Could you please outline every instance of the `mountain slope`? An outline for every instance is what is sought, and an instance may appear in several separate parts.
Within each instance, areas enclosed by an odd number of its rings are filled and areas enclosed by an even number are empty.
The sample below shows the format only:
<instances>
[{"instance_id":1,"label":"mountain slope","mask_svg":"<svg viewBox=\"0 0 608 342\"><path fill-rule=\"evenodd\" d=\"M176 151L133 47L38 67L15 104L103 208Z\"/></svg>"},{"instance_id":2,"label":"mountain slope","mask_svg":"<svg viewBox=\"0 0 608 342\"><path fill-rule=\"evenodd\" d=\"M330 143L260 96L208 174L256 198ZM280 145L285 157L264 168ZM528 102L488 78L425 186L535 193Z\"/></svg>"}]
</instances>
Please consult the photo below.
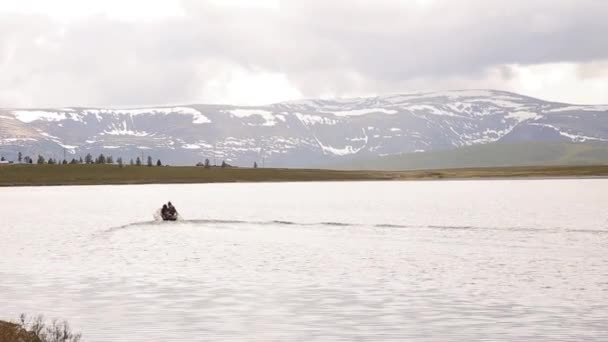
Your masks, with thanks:
<instances>
[{"instance_id":1,"label":"mountain slope","mask_svg":"<svg viewBox=\"0 0 608 342\"><path fill-rule=\"evenodd\" d=\"M206 158L227 161L237 165L251 165L255 160L269 166L308 166L416 152L425 152L498 142L518 143L531 141L548 142L583 142L608 143L608 106L577 106L544 101L507 92L488 90L466 90L334 100L301 100L254 107L241 107L225 105L193 105L169 107L126 109L90 108L20 109L0 109L0 153L13 159L18 151L31 155L44 154L63 158L64 149L69 156L104 153L131 158L145 154L175 164L191 164Z\"/></svg>"},{"instance_id":2,"label":"mountain slope","mask_svg":"<svg viewBox=\"0 0 608 342\"><path fill-rule=\"evenodd\" d=\"M556 166L579 165L608 165L608 145L594 143L528 142L526 143L495 143L422 153L412 153L379 157L368 159L359 159L328 166L329 168L349 170L404 170L445 169L479 167L530 166Z\"/></svg>"}]
</instances>

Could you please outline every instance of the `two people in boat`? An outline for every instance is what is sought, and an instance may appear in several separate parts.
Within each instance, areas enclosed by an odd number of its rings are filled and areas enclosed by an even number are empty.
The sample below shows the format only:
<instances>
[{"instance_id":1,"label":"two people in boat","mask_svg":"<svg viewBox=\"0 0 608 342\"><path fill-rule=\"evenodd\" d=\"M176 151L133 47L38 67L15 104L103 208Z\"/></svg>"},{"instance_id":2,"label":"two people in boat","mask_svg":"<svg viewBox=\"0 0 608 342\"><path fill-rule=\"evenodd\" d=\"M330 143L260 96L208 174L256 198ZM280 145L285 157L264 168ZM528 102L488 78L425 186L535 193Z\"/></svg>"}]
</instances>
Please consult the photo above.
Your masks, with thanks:
<instances>
[{"instance_id":1,"label":"two people in boat","mask_svg":"<svg viewBox=\"0 0 608 342\"><path fill-rule=\"evenodd\" d=\"M177 220L178 216L178 215L177 211L170 201L166 204L164 204L161 210L161 216L164 221L173 221Z\"/></svg>"}]
</instances>

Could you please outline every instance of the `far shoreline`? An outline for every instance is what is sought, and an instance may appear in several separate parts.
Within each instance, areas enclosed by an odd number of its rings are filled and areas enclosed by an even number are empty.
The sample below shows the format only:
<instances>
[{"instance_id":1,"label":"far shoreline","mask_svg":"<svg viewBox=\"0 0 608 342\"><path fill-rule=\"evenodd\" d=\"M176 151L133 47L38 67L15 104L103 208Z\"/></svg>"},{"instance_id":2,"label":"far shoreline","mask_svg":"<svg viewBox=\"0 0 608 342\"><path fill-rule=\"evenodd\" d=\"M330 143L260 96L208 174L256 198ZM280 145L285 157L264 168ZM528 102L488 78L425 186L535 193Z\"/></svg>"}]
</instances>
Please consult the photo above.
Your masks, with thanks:
<instances>
[{"instance_id":1,"label":"far shoreline","mask_svg":"<svg viewBox=\"0 0 608 342\"><path fill-rule=\"evenodd\" d=\"M512 179L531 180L554 179L599 179L608 178L608 165L582 166L540 166L440 169L399 171L343 170L267 168L211 168L183 166L160 167L103 165L32 165L14 164L0 166L0 187L92 185L120 185L240 183L310 182L349 181L408 181L461 180L508 180Z\"/></svg>"}]
</instances>

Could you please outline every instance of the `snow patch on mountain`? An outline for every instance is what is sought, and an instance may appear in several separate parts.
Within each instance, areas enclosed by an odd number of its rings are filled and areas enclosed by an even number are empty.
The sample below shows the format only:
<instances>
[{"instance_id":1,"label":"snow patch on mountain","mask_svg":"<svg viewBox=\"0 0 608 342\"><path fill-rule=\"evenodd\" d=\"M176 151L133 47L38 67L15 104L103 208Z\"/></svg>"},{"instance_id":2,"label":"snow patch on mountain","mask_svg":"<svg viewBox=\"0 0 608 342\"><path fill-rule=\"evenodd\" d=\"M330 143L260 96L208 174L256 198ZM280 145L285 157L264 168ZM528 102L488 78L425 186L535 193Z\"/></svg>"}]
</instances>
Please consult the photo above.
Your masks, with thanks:
<instances>
[{"instance_id":1,"label":"snow patch on mountain","mask_svg":"<svg viewBox=\"0 0 608 342\"><path fill-rule=\"evenodd\" d=\"M504 99L496 98L491 98L487 99L471 99L466 102L473 103L490 104L496 107L509 108L513 109L514 108L518 108L522 107L522 103L512 101Z\"/></svg>"},{"instance_id":2,"label":"snow patch on mountain","mask_svg":"<svg viewBox=\"0 0 608 342\"><path fill-rule=\"evenodd\" d=\"M118 115L128 115L132 116L143 115L155 115L184 114L194 116L202 114L199 111L192 108L186 107L162 107L158 108L144 108L122 109L104 109L100 108L94 109L87 109L82 112L88 114L97 115L95 114Z\"/></svg>"},{"instance_id":3,"label":"snow patch on mountain","mask_svg":"<svg viewBox=\"0 0 608 342\"><path fill-rule=\"evenodd\" d=\"M580 142L593 141L608 142L607 138L589 136L582 134L576 134L568 132L565 132L560 128L550 124L538 123L532 123L532 125L549 128L554 130L562 136L569 138L573 142Z\"/></svg>"},{"instance_id":4,"label":"snow patch on mountain","mask_svg":"<svg viewBox=\"0 0 608 342\"><path fill-rule=\"evenodd\" d=\"M0 145L9 145L20 142L25 142L30 141L34 142L38 140L34 138L19 137L15 137L17 138L6 138L0 139Z\"/></svg>"},{"instance_id":5,"label":"snow patch on mountain","mask_svg":"<svg viewBox=\"0 0 608 342\"><path fill-rule=\"evenodd\" d=\"M567 106L556 108L555 108L548 110L548 112L555 113L559 112L574 111L598 111L596 112L608 111L608 105L584 105L582 106Z\"/></svg>"},{"instance_id":6,"label":"snow patch on mountain","mask_svg":"<svg viewBox=\"0 0 608 342\"><path fill-rule=\"evenodd\" d=\"M358 153L366 147L369 141L368 135L366 133L364 129L362 129L363 137L359 137L351 138L350 141L363 141L364 143L359 147L355 147L351 145L347 145L342 148L337 148L333 146L323 144L317 136L314 137L316 141L321 148L324 154L330 154L338 156L344 156Z\"/></svg>"},{"instance_id":7,"label":"snow patch on mountain","mask_svg":"<svg viewBox=\"0 0 608 342\"><path fill-rule=\"evenodd\" d=\"M93 116L100 122L103 116L127 116L150 115L163 115L176 114L193 116L193 123L198 124L211 123L210 119L197 110L189 107L165 107L163 108L149 108L127 109L105 109L97 108L85 109L78 111L72 108L64 108L50 111L44 110L14 110L11 112L15 118L25 123L30 123L36 121L59 121L70 120L83 122L85 117L89 116Z\"/></svg>"},{"instance_id":8,"label":"snow patch on mountain","mask_svg":"<svg viewBox=\"0 0 608 342\"><path fill-rule=\"evenodd\" d=\"M258 109L235 109L229 111L230 114L236 117L240 118L244 118L253 116L257 116L261 117L264 121L260 126L273 126L277 124L276 117L270 111ZM253 123L249 125L254 125Z\"/></svg>"},{"instance_id":9,"label":"snow patch on mountain","mask_svg":"<svg viewBox=\"0 0 608 342\"><path fill-rule=\"evenodd\" d=\"M29 123L40 120L43 121L61 121L67 119L67 115L63 112L59 112L39 110L16 110L11 112L18 120L25 123Z\"/></svg>"},{"instance_id":10,"label":"snow patch on mountain","mask_svg":"<svg viewBox=\"0 0 608 342\"><path fill-rule=\"evenodd\" d=\"M293 114L305 125L314 125L319 124L330 125L334 125L338 123L338 121L330 118L317 115L306 114L302 114L302 113L297 112Z\"/></svg>"},{"instance_id":11,"label":"snow patch on mountain","mask_svg":"<svg viewBox=\"0 0 608 342\"><path fill-rule=\"evenodd\" d=\"M332 111L328 111L324 108L323 112L332 114L343 117L350 116L358 116L370 114L375 113L381 113L391 115L398 113L398 111L392 109L378 108L353 109L353 110Z\"/></svg>"},{"instance_id":12,"label":"snow patch on mountain","mask_svg":"<svg viewBox=\"0 0 608 342\"><path fill-rule=\"evenodd\" d=\"M519 111L515 112L512 112L505 116L506 119L514 119L518 121L519 122L523 122L529 120L538 120L542 118L543 116L533 112L525 111Z\"/></svg>"},{"instance_id":13,"label":"snow patch on mountain","mask_svg":"<svg viewBox=\"0 0 608 342\"><path fill-rule=\"evenodd\" d=\"M211 120L207 117L201 114L199 115L193 116L193 121L191 121L195 124L206 124L211 123Z\"/></svg>"},{"instance_id":14,"label":"snow patch on mountain","mask_svg":"<svg viewBox=\"0 0 608 342\"><path fill-rule=\"evenodd\" d=\"M416 114L421 115L427 114L441 116L462 117L462 116L450 111L442 110L434 106L428 105L423 105L425 104L421 105L413 105L405 107L404 108Z\"/></svg>"},{"instance_id":15,"label":"snow patch on mountain","mask_svg":"<svg viewBox=\"0 0 608 342\"><path fill-rule=\"evenodd\" d=\"M201 146L194 144L183 144L181 147L185 149L201 149Z\"/></svg>"},{"instance_id":16,"label":"snow patch on mountain","mask_svg":"<svg viewBox=\"0 0 608 342\"><path fill-rule=\"evenodd\" d=\"M110 129L104 131L99 134L102 135L107 135L124 136L128 136L143 137L151 135L151 133L132 130L127 128L127 122L123 120L122 124L117 125L115 124L110 125Z\"/></svg>"},{"instance_id":17,"label":"snow patch on mountain","mask_svg":"<svg viewBox=\"0 0 608 342\"><path fill-rule=\"evenodd\" d=\"M355 154L362 150L365 147L356 148L351 145L348 145L343 148L337 148L332 146L324 145L318 138L316 139L319 145L322 149L325 154L332 154L338 156L344 156L348 155Z\"/></svg>"},{"instance_id":18,"label":"snow patch on mountain","mask_svg":"<svg viewBox=\"0 0 608 342\"><path fill-rule=\"evenodd\" d=\"M502 129L490 129L488 128L481 132L469 134L464 134L460 135L461 140L464 143L459 146L465 145L468 146L479 144L484 144L496 142L505 136L513 131L517 124L506 127L507 128ZM456 143L454 146L459 147Z\"/></svg>"},{"instance_id":19,"label":"snow patch on mountain","mask_svg":"<svg viewBox=\"0 0 608 342\"><path fill-rule=\"evenodd\" d=\"M74 145L69 145L61 143L58 143L58 145L67 150L67 152L71 154L75 154L75 149L76 149L80 146Z\"/></svg>"},{"instance_id":20,"label":"snow patch on mountain","mask_svg":"<svg viewBox=\"0 0 608 342\"><path fill-rule=\"evenodd\" d=\"M211 123L211 120L199 111L193 108L187 107L162 107L158 108L145 108L123 109L88 109L82 112L88 115L94 115L99 118L101 114L120 116L125 115L129 116L150 115L171 115L169 114L187 115L192 116L194 124L202 124Z\"/></svg>"}]
</instances>

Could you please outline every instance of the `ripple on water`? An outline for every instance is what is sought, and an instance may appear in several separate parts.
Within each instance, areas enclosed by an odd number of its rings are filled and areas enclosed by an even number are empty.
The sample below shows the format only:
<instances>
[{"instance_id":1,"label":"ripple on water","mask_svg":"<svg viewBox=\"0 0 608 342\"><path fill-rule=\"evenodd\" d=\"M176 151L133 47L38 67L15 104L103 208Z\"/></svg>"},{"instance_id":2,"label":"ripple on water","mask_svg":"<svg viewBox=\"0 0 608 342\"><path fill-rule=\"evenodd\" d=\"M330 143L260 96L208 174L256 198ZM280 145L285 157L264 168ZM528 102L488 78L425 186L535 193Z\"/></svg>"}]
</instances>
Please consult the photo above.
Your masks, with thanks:
<instances>
[{"instance_id":1,"label":"ripple on water","mask_svg":"<svg viewBox=\"0 0 608 342\"><path fill-rule=\"evenodd\" d=\"M0 192L0 201L7 203L10 226L0 225L4 243L0 251L0 316L11 318L22 312L65 318L90 341L236 341L457 341L555 341L608 340L606 293L608 289L608 231L604 228L607 182L559 182L558 186L541 182L460 182L321 184L211 185L116 187L61 187L20 192ZM147 213L169 194L181 211L196 219L165 223L147 220ZM38 208L43 205L50 207L42 218ZM583 204L573 207L573 195ZM79 212L66 220L64 212Z\"/></svg>"}]
</instances>

